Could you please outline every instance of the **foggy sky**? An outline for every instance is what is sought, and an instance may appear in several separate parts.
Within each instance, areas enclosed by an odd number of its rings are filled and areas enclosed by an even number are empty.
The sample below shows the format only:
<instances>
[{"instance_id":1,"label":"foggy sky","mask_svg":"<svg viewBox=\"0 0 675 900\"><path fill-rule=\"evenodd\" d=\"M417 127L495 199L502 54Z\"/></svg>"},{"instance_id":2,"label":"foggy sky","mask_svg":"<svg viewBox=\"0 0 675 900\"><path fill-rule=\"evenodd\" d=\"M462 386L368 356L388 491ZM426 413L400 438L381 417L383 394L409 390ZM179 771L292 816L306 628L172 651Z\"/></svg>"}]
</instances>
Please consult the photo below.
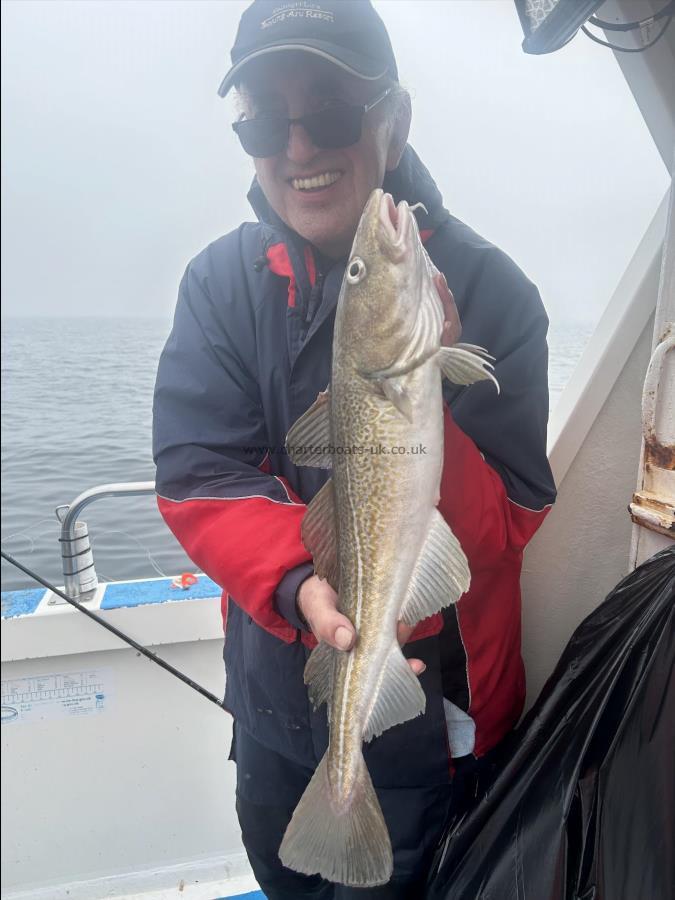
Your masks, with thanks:
<instances>
[{"instance_id":1,"label":"foggy sky","mask_svg":"<svg viewBox=\"0 0 675 900\"><path fill-rule=\"evenodd\" d=\"M243 2L139 0L74 2L9 0L3 4L2 55L3 313L7 315L172 315L178 283L187 262L208 243L252 216L245 197L254 170L229 127L234 116L231 101L218 99L216 91L225 72ZM438 183L450 211L509 253L539 287L552 321L597 319L668 186L668 176L612 53L579 35L560 52L540 58L524 55L519 21L512 0L437 0L433 2L382 0L376 4L389 29L402 82L413 93L412 143Z\"/></svg>"}]
</instances>

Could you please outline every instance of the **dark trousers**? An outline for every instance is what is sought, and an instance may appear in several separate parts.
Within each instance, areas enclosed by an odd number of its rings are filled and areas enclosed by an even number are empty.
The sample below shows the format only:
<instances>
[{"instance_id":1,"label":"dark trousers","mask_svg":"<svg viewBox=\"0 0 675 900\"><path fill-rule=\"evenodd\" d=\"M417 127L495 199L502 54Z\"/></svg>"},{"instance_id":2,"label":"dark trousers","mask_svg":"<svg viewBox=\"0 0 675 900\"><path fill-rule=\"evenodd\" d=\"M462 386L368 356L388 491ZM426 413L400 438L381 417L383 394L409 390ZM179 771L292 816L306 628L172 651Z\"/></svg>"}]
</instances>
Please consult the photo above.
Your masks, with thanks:
<instances>
[{"instance_id":1,"label":"dark trousers","mask_svg":"<svg viewBox=\"0 0 675 900\"><path fill-rule=\"evenodd\" d=\"M237 766L237 786L236 807L245 848L256 879L269 900L300 900L305 897L320 900L422 900L429 867L451 810L451 788L449 784L430 787L376 788L390 835L394 854L394 875L388 884L374 888L351 888L327 882L318 875L305 876L283 866L277 855L281 841L296 805L312 777L312 770L299 765L260 744L237 725L231 755Z\"/></svg>"}]
</instances>

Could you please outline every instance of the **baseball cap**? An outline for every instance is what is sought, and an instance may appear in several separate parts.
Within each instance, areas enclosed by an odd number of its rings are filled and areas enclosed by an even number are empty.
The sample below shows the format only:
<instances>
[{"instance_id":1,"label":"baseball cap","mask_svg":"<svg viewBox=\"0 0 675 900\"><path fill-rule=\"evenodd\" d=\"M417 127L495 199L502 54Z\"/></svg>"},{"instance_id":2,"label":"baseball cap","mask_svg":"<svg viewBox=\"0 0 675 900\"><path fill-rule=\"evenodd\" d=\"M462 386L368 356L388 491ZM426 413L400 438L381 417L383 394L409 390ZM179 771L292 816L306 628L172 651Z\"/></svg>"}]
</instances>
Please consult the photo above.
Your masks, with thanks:
<instances>
[{"instance_id":1,"label":"baseball cap","mask_svg":"<svg viewBox=\"0 0 675 900\"><path fill-rule=\"evenodd\" d=\"M265 0L254 0L242 15L234 45L231 52L232 66L221 83L218 93L223 98L241 76L242 69L249 62L262 56L281 51L296 50L312 53L329 61L358 77L369 80L376 80L386 75L398 81L398 74L392 47L384 24L369 0Z\"/></svg>"}]
</instances>

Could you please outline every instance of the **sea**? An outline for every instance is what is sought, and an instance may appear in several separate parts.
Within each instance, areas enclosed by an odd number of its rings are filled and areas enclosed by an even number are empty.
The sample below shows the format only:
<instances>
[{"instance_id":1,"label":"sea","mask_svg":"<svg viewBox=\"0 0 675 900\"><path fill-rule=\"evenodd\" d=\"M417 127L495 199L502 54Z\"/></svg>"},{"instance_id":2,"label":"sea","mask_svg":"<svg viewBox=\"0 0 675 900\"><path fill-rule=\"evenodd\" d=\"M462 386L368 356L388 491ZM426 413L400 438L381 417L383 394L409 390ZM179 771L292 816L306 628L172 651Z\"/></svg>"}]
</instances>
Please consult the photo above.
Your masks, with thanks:
<instances>
[{"instance_id":1,"label":"sea","mask_svg":"<svg viewBox=\"0 0 675 900\"><path fill-rule=\"evenodd\" d=\"M131 318L7 318L2 321L2 426L1 449L2 485L2 549L57 586L63 583L56 508L70 503L83 491L105 483L154 480L151 450L151 417L153 389L158 358L171 327L170 320ZM99 582L175 575L196 570L160 517L153 495L131 498L107 498L90 505L82 515L88 526ZM551 408L555 405L590 337L592 325L553 322L549 335L549 380ZM37 586L31 579L3 560L1 573L3 591Z\"/></svg>"}]
</instances>

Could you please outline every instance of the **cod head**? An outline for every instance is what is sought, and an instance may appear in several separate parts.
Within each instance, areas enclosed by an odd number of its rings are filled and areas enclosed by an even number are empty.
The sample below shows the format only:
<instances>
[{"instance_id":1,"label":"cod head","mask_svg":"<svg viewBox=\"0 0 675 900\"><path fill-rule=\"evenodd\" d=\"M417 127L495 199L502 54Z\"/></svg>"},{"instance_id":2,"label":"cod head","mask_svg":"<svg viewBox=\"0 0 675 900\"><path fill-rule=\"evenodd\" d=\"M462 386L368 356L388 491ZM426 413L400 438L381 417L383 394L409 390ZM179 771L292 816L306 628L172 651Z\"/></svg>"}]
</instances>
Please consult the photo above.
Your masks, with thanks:
<instances>
[{"instance_id":1,"label":"cod head","mask_svg":"<svg viewBox=\"0 0 675 900\"><path fill-rule=\"evenodd\" d=\"M357 370L366 377L375 377L401 367L409 359L432 354L440 345L443 323L443 309L433 278L437 273L422 244L414 215L407 202L401 201L396 207L391 196L379 189L372 192L361 216L344 276L336 318L336 339L347 351Z\"/></svg>"}]
</instances>

